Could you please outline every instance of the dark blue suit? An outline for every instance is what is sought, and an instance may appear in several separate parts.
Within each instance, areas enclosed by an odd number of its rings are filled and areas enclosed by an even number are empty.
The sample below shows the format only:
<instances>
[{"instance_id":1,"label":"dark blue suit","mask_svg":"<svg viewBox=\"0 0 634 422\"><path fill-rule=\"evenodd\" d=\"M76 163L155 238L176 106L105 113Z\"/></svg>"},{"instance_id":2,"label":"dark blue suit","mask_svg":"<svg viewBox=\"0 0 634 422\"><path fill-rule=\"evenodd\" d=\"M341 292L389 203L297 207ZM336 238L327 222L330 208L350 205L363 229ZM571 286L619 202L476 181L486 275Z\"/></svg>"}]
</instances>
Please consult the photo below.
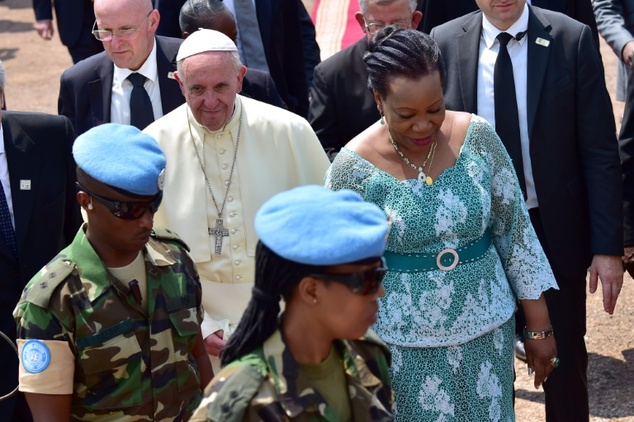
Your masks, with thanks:
<instances>
[{"instance_id":1,"label":"dark blue suit","mask_svg":"<svg viewBox=\"0 0 634 422\"><path fill-rule=\"evenodd\" d=\"M312 80L314 67L320 62L320 50L315 38L315 27L301 0L255 0L256 13L265 54L270 74L275 83L278 93L289 110L306 118L308 111L308 93ZM180 37L181 33L178 23L179 12L185 0L157 0L157 8L162 16L156 34Z\"/></svg>"},{"instance_id":2,"label":"dark blue suit","mask_svg":"<svg viewBox=\"0 0 634 422\"><path fill-rule=\"evenodd\" d=\"M315 68L308 119L328 156L332 160L344 145L361 132L377 121L380 117L372 91L367 86L368 73L363 57L367 50L367 39L365 35L361 40L328 58L322 62Z\"/></svg>"},{"instance_id":3,"label":"dark blue suit","mask_svg":"<svg viewBox=\"0 0 634 422\"><path fill-rule=\"evenodd\" d=\"M474 0L420 0L418 8L423 14L423 18L419 24L418 29L428 34L434 27L479 9ZM590 0L532 0L531 5L563 13L589 26L593 33L594 38L598 45L598 34L597 27Z\"/></svg>"},{"instance_id":4,"label":"dark blue suit","mask_svg":"<svg viewBox=\"0 0 634 422\"><path fill-rule=\"evenodd\" d=\"M23 288L34 275L64 247L71 242L81 222L80 209L75 197L75 165L71 153L74 134L72 126L68 119L62 116L33 113L2 111L3 138L8 166L18 252L17 259L13 256L2 237L0 237L0 330L15 340L16 326L12 313L21 296ZM4 370L0 381L0 395L4 395L17 385L18 358L4 340L0 340L0 361ZM22 420L18 414L23 408L17 407L13 417L15 398L0 402L0 419L8 421Z\"/></svg>"},{"instance_id":5,"label":"dark blue suit","mask_svg":"<svg viewBox=\"0 0 634 422\"><path fill-rule=\"evenodd\" d=\"M277 91L275 84L269 73L255 69L248 68L244 78L240 94L253 99L286 109L287 109L286 105Z\"/></svg>"},{"instance_id":6,"label":"dark blue suit","mask_svg":"<svg viewBox=\"0 0 634 422\"><path fill-rule=\"evenodd\" d=\"M104 51L71 67L62 74L58 102L58 113L67 116L74 125L75 132L78 136L94 126L110 122L111 95L114 67L113 63ZM185 102L178 83L175 79L167 77L169 73L176 70L175 59L182 39L156 36L157 50L156 59L163 114L166 114Z\"/></svg>"},{"instance_id":7,"label":"dark blue suit","mask_svg":"<svg viewBox=\"0 0 634 422\"><path fill-rule=\"evenodd\" d=\"M320 62L319 53L319 48L315 40L315 28L301 0L256 0L255 5L258 22L270 74L275 82L277 90L289 109L299 115L306 117L308 113L308 93L314 67Z\"/></svg>"}]
</instances>

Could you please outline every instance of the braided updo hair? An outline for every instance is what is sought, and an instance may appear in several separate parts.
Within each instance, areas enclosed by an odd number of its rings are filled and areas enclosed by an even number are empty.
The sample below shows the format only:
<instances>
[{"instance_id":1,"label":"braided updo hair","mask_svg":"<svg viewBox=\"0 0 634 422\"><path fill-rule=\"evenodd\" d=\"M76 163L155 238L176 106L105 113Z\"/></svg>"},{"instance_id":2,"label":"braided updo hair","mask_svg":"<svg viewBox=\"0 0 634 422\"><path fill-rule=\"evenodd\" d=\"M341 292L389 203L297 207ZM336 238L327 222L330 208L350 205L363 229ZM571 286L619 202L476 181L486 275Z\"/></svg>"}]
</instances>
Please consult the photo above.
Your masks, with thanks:
<instances>
[{"instance_id":1,"label":"braided updo hair","mask_svg":"<svg viewBox=\"0 0 634 422\"><path fill-rule=\"evenodd\" d=\"M438 72L440 76L441 83L444 89L445 75L445 69L440 50L435 41L428 35L420 31L409 29L399 29L395 26L387 26L376 34L368 46L368 51L363 58L368 71L368 87L377 91L384 99L387 95L390 80L396 77L415 79Z\"/></svg>"}]
</instances>

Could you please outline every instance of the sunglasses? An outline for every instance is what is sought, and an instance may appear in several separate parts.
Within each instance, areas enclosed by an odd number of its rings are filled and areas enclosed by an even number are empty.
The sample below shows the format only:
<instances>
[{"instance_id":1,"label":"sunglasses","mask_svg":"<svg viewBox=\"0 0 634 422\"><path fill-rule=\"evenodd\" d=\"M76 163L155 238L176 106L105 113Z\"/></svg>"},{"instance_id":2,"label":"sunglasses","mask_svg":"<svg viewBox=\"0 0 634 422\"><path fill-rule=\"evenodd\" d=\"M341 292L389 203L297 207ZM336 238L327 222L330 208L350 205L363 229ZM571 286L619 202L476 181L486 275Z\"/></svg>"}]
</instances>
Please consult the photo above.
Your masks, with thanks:
<instances>
[{"instance_id":1,"label":"sunglasses","mask_svg":"<svg viewBox=\"0 0 634 422\"><path fill-rule=\"evenodd\" d=\"M77 187L104 205L115 217L126 220L135 220L141 218L147 210L153 215L155 214L160 205L162 200L163 192L159 192L150 202L130 202L114 201L95 194L86 189L77 182Z\"/></svg>"},{"instance_id":2,"label":"sunglasses","mask_svg":"<svg viewBox=\"0 0 634 422\"><path fill-rule=\"evenodd\" d=\"M310 274L307 276L323 280L337 282L346 285L354 294L363 295L375 294L388 270L385 259L382 257L380 266L365 271L353 273L345 274L315 273Z\"/></svg>"}]
</instances>

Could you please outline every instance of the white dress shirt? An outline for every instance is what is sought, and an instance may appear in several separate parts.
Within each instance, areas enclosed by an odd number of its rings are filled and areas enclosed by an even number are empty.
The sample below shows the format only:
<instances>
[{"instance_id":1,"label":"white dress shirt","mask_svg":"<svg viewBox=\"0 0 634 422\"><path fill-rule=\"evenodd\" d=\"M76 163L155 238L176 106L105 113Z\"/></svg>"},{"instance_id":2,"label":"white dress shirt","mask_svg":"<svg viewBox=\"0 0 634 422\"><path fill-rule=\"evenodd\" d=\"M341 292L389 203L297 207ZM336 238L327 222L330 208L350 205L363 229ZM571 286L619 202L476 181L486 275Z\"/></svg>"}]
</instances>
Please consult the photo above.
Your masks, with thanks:
<instances>
[{"instance_id":1,"label":"white dress shirt","mask_svg":"<svg viewBox=\"0 0 634 422\"><path fill-rule=\"evenodd\" d=\"M528 209L538 206L530 157L527 111L527 75L528 37L524 36L519 40L512 40L508 43L507 48L512 62L517 103L522 155L522 163L525 177L527 198L526 203ZM477 83L477 114L484 118L495 127L494 78L494 68L500 46L496 38L501 31L488 21L483 13L482 32L479 50L479 67ZM522 32L527 31L529 14L528 6L525 5L522 14L516 22L505 31L515 37Z\"/></svg>"},{"instance_id":2,"label":"white dress shirt","mask_svg":"<svg viewBox=\"0 0 634 422\"><path fill-rule=\"evenodd\" d=\"M125 68L120 68L114 65L113 80L111 98L111 123L130 124L130 108L129 103L133 86L131 82L125 78L135 71ZM163 111L161 99L156 56L156 40L155 38L151 53L143 64L136 72L141 74L147 78L144 85L151 101L155 120L163 116Z\"/></svg>"}]
</instances>

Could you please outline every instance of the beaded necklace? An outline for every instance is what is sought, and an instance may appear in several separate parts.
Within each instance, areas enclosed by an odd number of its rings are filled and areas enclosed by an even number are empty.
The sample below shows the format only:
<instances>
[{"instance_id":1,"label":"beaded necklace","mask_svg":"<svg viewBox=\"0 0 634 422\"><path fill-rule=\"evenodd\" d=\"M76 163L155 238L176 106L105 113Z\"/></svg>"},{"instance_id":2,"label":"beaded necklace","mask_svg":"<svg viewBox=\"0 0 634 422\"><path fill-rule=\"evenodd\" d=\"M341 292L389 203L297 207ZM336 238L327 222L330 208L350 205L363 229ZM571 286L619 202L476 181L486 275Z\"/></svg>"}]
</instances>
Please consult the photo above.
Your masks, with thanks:
<instances>
[{"instance_id":1,"label":"beaded necklace","mask_svg":"<svg viewBox=\"0 0 634 422\"><path fill-rule=\"evenodd\" d=\"M414 169L418 171L418 180L422 182L423 181L429 186L433 184L433 179L428 175L424 172L424 168L429 160L428 172L430 173L437 144L437 138L435 138L432 144L424 161L421 166L417 166L410 161L403 153L398 147L391 134L388 127L388 131L387 129L389 139L396 152L400 155L404 162Z\"/></svg>"}]
</instances>

